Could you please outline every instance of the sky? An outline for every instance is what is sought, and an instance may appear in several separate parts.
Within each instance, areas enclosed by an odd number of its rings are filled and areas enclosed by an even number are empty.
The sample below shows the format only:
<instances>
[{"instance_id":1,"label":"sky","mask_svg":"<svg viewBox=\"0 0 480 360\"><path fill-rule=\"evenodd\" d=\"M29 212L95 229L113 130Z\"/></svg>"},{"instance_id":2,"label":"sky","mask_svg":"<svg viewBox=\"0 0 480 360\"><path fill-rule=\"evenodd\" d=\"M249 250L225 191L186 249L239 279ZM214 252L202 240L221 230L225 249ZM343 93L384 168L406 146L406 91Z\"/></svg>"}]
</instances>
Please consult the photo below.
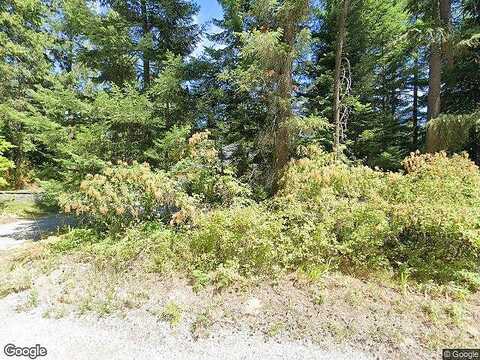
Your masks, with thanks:
<instances>
[{"instance_id":1,"label":"sky","mask_svg":"<svg viewBox=\"0 0 480 360\"><path fill-rule=\"evenodd\" d=\"M212 23L211 25L211 20L215 18L221 18L223 14L222 8L221 7L216 0L195 0L200 7L200 11L193 21L201 25L206 25L206 31L209 33L216 33L216 28ZM192 56L197 56L201 54L204 47L210 45L210 42L203 36L193 53Z\"/></svg>"},{"instance_id":2,"label":"sky","mask_svg":"<svg viewBox=\"0 0 480 360\"><path fill-rule=\"evenodd\" d=\"M217 1L218 0L198 0L196 1L200 8L200 12L198 16L198 20L201 24L205 23L209 21L213 18L220 18L222 15L222 10L220 6Z\"/></svg>"}]
</instances>

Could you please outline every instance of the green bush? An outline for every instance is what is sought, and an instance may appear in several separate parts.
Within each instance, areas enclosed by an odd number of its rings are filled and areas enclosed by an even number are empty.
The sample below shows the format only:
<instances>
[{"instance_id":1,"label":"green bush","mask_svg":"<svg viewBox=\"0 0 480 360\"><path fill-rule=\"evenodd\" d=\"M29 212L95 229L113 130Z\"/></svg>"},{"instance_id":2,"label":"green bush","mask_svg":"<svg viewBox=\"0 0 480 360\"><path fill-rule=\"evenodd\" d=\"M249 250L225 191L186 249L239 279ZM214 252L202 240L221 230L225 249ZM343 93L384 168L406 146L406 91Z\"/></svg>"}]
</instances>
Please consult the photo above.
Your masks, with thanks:
<instances>
[{"instance_id":1,"label":"green bush","mask_svg":"<svg viewBox=\"0 0 480 360\"><path fill-rule=\"evenodd\" d=\"M210 208L221 205L226 206L248 202L251 195L250 189L236 179L233 169L222 167L214 142L208 138L210 134L206 131L194 134L185 144L185 148L177 154L179 158L171 159L177 163L168 171L151 169L149 164L144 164L119 162L115 166L107 165L95 175L89 175L80 183L79 190L69 194L59 195L54 183L47 183L45 201L52 204L57 200L66 213L74 213L84 218L102 230L113 232L122 231L135 224L159 220L175 225L182 224L191 217L197 208Z\"/></svg>"},{"instance_id":2,"label":"green bush","mask_svg":"<svg viewBox=\"0 0 480 360\"><path fill-rule=\"evenodd\" d=\"M238 181L232 168L224 166L221 161L218 150L216 149L214 141L209 138L210 133L207 130L202 132L196 133L189 138L184 157L173 166L169 173L188 194L200 197L206 204L229 205L247 199L251 197L251 190L245 185Z\"/></svg>"},{"instance_id":3,"label":"green bush","mask_svg":"<svg viewBox=\"0 0 480 360\"><path fill-rule=\"evenodd\" d=\"M0 189L4 188L8 186L8 182L6 178L7 171L13 168L14 167L14 163L10 160L3 156L4 153L14 147L13 145L8 142L2 137L0 137Z\"/></svg>"},{"instance_id":4,"label":"green bush","mask_svg":"<svg viewBox=\"0 0 480 360\"><path fill-rule=\"evenodd\" d=\"M391 207L391 221L396 230L396 237L391 239L385 250L392 262L404 267L411 267L418 278L445 281L461 278L460 273L464 271L471 271L479 273L480 239L480 171L465 155L455 155L449 158L444 152L433 155L412 155L403 162L408 174L399 178L392 190Z\"/></svg>"},{"instance_id":5,"label":"green bush","mask_svg":"<svg viewBox=\"0 0 480 360\"><path fill-rule=\"evenodd\" d=\"M64 204L68 210L87 215L106 226L116 229L152 220L189 225L168 229L168 241L153 239L155 231L142 233L147 240L140 245L130 229L123 238L108 237L113 258L127 259L137 252L135 248L148 248L153 255L154 268L163 269L172 261L192 271L198 282L214 281L222 288L242 276L276 274L280 271L294 271L300 269L314 273L321 269L335 268L348 272L393 271L399 275L407 273L421 281L453 282L473 289L480 286L480 171L465 155L448 156L444 153L423 155L413 154L404 161L405 173L390 173L334 161L331 155L317 152L306 158L292 162L285 174L281 189L275 197L261 203L250 201L223 203L222 207L200 207L192 205L191 198L177 189L183 188L177 177L161 172L154 172L146 165L127 165L122 163L84 181L80 192Z\"/></svg>"},{"instance_id":6,"label":"green bush","mask_svg":"<svg viewBox=\"0 0 480 360\"><path fill-rule=\"evenodd\" d=\"M349 269L378 267L403 270L407 268L419 279L434 279L445 282L459 279L461 271L479 272L480 238L480 175L477 167L464 155L449 157L443 153L432 155L413 154L403 162L407 171L405 175L375 171L361 166L349 166L332 162L322 154L293 163L288 171L280 195L284 208L301 206L324 232L330 234L324 247L339 266Z\"/></svg>"},{"instance_id":7,"label":"green bush","mask_svg":"<svg viewBox=\"0 0 480 360\"><path fill-rule=\"evenodd\" d=\"M283 235L284 222L259 204L251 206L215 210L202 215L196 219L196 228L186 234L186 239L188 239L196 267L207 271L216 270L219 266L237 262L241 273L258 273L270 269L273 264L282 264L281 246Z\"/></svg>"},{"instance_id":8,"label":"green bush","mask_svg":"<svg viewBox=\"0 0 480 360\"><path fill-rule=\"evenodd\" d=\"M189 197L177 188L176 183L163 171L155 172L151 170L148 164L140 164L134 163L130 165L126 163L120 162L114 166L106 167L100 174L90 175L81 183L79 192L61 197L61 205L65 212L83 216L101 229L105 229L111 232L117 232L135 224L153 220L181 222L187 218L187 214L192 208Z\"/></svg>"},{"instance_id":9,"label":"green bush","mask_svg":"<svg viewBox=\"0 0 480 360\"><path fill-rule=\"evenodd\" d=\"M57 210L60 208L59 199L64 191L64 187L62 183L54 180L50 180L48 181L40 181L40 185L42 190L39 197L38 202L41 207L50 210Z\"/></svg>"}]
</instances>

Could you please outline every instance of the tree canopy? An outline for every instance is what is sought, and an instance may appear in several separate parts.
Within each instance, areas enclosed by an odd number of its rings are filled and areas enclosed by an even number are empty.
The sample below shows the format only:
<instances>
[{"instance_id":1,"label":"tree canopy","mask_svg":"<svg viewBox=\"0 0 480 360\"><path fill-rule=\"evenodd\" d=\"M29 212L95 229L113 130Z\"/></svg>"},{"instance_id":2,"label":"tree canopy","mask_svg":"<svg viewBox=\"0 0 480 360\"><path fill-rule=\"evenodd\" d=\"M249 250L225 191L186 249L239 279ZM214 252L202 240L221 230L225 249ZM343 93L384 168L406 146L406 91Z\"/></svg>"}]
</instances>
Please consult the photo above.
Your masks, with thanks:
<instances>
[{"instance_id":1,"label":"tree canopy","mask_svg":"<svg viewBox=\"0 0 480 360\"><path fill-rule=\"evenodd\" d=\"M167 168L176 156L173 144L197 131L209 130L221 154L222 164L235 167L237 175L265 194L273 193L289 161L299 156L312 144L337 153L338 160L359 162L387 170L397 170L409 152L429 150L426 144L443 142L425 138L443 136L437 130L455 126L457 117L470 119L479 113L480 7L478 0L440 0L430 1L391 0L222 0L223 17L213 20L215 31L208 33L196 20L200 4L192 0L5 0L0 5L0 129L4 186L19 188L31 182L49 180L75 182L85 174L98 172L110 161L146 161L159 168ZM427 135L429 126L440 115L442 125ZM473 152L472 147L465 145L465 150Z\"/></svg>"}]
</instances>

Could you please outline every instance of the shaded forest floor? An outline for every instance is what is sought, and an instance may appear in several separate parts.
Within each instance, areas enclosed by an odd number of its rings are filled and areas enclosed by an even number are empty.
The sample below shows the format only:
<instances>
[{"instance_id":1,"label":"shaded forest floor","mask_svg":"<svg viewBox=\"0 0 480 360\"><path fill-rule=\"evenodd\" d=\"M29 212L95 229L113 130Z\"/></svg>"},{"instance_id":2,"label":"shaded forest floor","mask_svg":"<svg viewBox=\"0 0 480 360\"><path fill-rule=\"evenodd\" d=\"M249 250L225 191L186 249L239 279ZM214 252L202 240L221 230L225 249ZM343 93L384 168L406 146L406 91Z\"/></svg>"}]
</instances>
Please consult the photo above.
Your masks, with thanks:
<instances>
[{"instance_id":1,"label":"shaded forest floor","mask_svg":"<svg viewBox=\"0 0 480 360\"><path fill-rule=\"evenodd\" d=\"M90 324L114 323L128 333L127 329L158 335L159 328L170 337L182 339L184 346L215 339L220 344L227 342L229 336L247 337L257 344L252 347L246 342L243 349L230 349L232 353L261 351L256 355L268 356L256 347L265 342L285 345L284 355L301 354L298 358L306 358L318 351L316 358L334 358L429 359L439 357L443 348L474 348L480 341L480 296L444 286L393 281L387 277L369 277L364 279L334 272L326 272L313 279L301 273L288 274L274 279L241 280L223 289L210 283L200 288L184 275L177 272L160 274L148 271L142 258L138 258L121 271L107 265L100 266L94 262L89 262L79 253L52 255L46 251L48 244L57 241L55 236L41 242L25 244L20 248L0 252L0 307L7 318L10 312L12 321L22 316L33 319L59 320L59 330L66 320L75 326L85 321ZM311 347L290 348L288 344L306 343ZM230 334L222 340L222 334Z\"/></svg>"}]
</instances>

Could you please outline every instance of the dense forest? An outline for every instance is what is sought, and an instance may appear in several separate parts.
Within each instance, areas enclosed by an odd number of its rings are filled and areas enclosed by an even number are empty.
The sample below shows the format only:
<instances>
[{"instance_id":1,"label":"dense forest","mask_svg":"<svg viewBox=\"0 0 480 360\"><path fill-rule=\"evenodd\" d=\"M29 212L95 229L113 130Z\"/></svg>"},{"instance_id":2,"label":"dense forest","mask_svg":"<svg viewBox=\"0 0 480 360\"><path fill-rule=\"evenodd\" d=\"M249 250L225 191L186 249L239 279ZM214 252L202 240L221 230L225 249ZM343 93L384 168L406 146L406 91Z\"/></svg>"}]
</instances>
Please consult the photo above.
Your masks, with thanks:
<instances>
[{"instance_id":1,"label":"dense forest","mask_svg":"<svg viewBox=\"0 0 480 360\"><path fill-rule=\"evenodd\" d=\"M474 162L479 160L480 82L480 0L219 0L224 16L214 20L208 31L195 21L200 6L191 0L3 0L0 4L0 115L2 187L6 188L41 187L45 204L77 215L104 237L153 222L164 229L173 244L163 256L168 261L189 250L188 265L206 272L229 266L242 274L327 265L345 269L386 268L421 278L480 285L478 259L480 252L478 211L480 204L480 174Z\"/></svg>"},{"instance_id":2,"label":"dense forest","mask_svg":"<svg viewBox=\"0 0 480 360\"><path fill-rule=\"evenodd\" d=\"M0 106L4 187L18 188L39 180L75 183L89 173L97 173L108 161L147 162L157 168L167 168L181 157L176 143L206 128L220 153L221 166L235 166L237 176L268 196L275 191L282 172L290 159L298 158L309 145L317 145L343 159L387 170L399 170L403 159L412 151L467 150L476 158L476 125L480 96L480 3L476 0L409 1L405 0L296 1L240 0L219 1L225 13L208 32L194 21L200 7L192 1L180 0L97 1L77 0L3 0L0 6L0 76ZM196 52L201 43L209 45Z\"/></svg>"}]
</instances>

